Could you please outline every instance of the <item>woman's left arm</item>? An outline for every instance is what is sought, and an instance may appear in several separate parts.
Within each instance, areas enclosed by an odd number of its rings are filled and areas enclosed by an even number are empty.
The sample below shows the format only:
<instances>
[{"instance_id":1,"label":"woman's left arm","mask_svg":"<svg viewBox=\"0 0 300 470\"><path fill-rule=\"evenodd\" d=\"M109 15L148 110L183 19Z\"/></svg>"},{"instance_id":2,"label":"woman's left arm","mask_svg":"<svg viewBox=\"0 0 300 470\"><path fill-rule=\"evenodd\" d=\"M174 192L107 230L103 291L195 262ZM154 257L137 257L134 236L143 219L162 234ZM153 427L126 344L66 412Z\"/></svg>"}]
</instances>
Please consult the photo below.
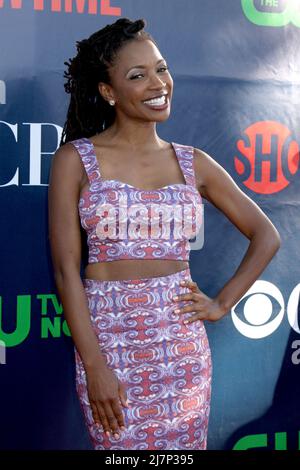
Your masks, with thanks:
<instances>
[{"instance_id":1,"label":"woman's left arm","mask_svg":"<svg viewBox=\"0 0 300 470\"><path fill-rule=\"evenodd\" d=\"M235 273L219 292L214 299L210 299L195 286L190 286L198 299L199 313L189 320L203 319L214 321L225 315L238 301L257 279L280 247L280 236L277 230L269 219L259 207L240 189L226 170L207 154L201 150L194 148L194 163L197 185L200 194L226 215L229 220L250 240L250 244Z\"/></svg>"}]
</instances>

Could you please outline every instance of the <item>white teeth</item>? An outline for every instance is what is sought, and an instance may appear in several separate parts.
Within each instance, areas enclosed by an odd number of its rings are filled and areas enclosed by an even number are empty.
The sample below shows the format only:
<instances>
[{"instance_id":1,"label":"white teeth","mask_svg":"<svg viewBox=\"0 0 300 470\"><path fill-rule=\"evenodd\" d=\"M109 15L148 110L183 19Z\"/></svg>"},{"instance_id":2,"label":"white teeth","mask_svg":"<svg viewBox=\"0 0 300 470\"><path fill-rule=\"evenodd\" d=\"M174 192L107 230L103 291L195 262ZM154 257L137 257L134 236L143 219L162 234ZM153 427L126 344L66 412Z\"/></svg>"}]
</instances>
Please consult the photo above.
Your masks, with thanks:
<instances>
[{"instance_id":1,"label":"white teeth","mask_svg":"<svg viewBox=\"0 0 300 470\"><path fill-rule=\"evenodd\" d=\"M166 103L166 95L163 96L158 98L157 98L145 101L143 102L146 104L157 106L160 106Z\"/></svg>"}]
</instances>

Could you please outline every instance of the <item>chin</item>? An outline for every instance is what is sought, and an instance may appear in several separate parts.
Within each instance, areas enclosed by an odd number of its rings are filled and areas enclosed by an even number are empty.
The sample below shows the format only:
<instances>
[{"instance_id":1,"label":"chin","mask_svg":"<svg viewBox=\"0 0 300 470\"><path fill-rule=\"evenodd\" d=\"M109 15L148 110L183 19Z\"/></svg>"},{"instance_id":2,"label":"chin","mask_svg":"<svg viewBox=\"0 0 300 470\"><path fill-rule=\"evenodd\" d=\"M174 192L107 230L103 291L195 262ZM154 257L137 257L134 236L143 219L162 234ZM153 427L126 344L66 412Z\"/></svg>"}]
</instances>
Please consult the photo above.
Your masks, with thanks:
<instances>
[{"instance_id":1,"label":"chin","mask_svg":"<svg viewBox=\"0 0 300 470\"><path fill-rule=\"evenodd\" d=\"M156 119L155 116L156 111L154 114L154 118L152 115L151 119L149 116L149 121L152 122L163 122L169 119L171 113L169 111L166 113L157 113Z\"/></svg>"},{"instance_id":2,"label":"chin","mask_svg":"<svg viewBox=\"0 0 300 470\"><path fill-rule=\"evenodd\" d=\"M167 116L158 118L157 117L156 122L163 122L168 120L170 116L170 112Z\"/></svg>"}]
</instances>

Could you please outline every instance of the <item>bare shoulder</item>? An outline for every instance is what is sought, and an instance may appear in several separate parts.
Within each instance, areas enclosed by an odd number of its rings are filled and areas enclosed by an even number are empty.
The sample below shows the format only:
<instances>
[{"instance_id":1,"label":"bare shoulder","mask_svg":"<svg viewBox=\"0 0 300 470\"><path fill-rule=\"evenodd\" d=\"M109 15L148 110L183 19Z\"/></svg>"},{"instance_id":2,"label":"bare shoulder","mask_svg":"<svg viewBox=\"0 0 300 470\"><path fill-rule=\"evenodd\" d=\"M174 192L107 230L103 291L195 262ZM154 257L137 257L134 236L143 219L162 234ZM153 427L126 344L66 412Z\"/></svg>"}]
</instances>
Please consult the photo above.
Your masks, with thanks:
<instances>
[{"instance_id":1,"label":"bare shoulder","mask_svg":"<svg viewBox=\"0 0 300 470\"><path fill-rule=\"evenodd\" d=\"M72 165L76 166L76 165L80 164L80 158L78 152L73 144L72 144L68 142L64 144L56 150L53 157L53 161L58 164L63 165Z\"/></svg>"},{"instance_id":2,"label":"bare shoulder","mask_svg":"<svg viewBox=\"0 0 300 470\"><path fill-rule=\"evenodd\" d=\"M63 180L77 182L79 185L84 175L84 169L79 155L75 147L70 143L66 143L57 149L52 159L51 167L50 180L55 176L57 178L59 177Z\"/></svg>"},{"instance_id":3,"label":"bare shoulder","mask_svg":"<svg viewBox=\"0 0 300 470\"><path fill-rule=\"evenodd\" d=\"M230 178L229 174L226 171L213 157L201 149L194 147L194 164L197 187L201 193L205 198L206 192L206 188L216 182L221 178L228 177Z\"/></svg>"}]
</instances>

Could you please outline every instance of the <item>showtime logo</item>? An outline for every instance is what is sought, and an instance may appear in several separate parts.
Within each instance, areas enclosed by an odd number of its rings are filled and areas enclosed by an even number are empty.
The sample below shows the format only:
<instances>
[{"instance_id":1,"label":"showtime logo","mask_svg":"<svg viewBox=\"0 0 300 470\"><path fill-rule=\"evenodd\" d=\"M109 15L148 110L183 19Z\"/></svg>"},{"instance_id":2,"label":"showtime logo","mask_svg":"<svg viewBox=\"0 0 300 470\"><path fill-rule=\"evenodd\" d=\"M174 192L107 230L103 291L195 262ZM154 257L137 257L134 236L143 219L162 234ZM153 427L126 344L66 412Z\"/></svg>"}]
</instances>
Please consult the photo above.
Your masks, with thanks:
<instances>
[{"instance_id":1,"label":"showtime logo","mask_svg":"<svg viewBox=\"0 0 300 470\"><path fill-rule=\"evenodd\" d=\"M122 12L120 7L112 6L111 4L111 0L49 0L46 2L47 8L47 12L50 4L50 11L52 12L79 13L98 14L105 16L121 16ZM0 8L7 6L13 9L23 9L23 0L0 0ZM44 0L31 0L32 5L34 10L39 11L43 11L46 9Z\"/></svg>"},{"instance_id":2,"label":"showtime logo","mask_svg":"<svg viewBox=\"0 0 300 470\"><path fill-rule=\"evenodd\" d=\"M234 164L237 172L243 180L243 184L248 188L257 193L264 194L272 194L281 191L289 185L293 176L295 175L299 167L299 148L298 144L293 138L290 131L287 127L280 123L272 121L261 121L253 124L244 130L244 134L242 138L237 141L237 154L234 158Z\"/></svg>"}]
</instances>

